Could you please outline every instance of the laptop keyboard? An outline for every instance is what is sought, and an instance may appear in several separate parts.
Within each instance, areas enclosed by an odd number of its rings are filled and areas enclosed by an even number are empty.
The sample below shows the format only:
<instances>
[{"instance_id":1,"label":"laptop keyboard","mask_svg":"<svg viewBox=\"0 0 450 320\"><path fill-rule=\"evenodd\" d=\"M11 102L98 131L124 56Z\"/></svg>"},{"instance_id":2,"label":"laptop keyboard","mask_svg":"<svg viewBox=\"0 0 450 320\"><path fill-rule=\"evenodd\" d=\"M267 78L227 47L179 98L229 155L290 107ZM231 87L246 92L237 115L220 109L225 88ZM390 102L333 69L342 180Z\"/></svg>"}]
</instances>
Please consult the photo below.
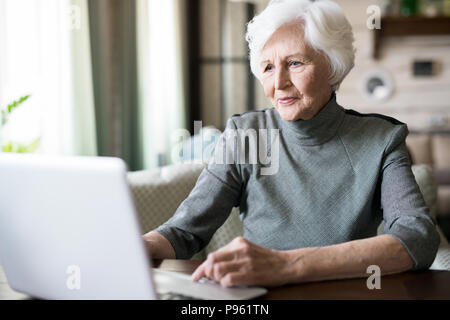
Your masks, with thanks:
<instances>
[{"instance_id":1,"label":"laptop keyboard","mask_svg":"<svg viewBox=\"0 0 450 320\"><path fill-rule=\"evenodd\" d=\"M171 292L166 292L168 293L163 293L159 294L160 299L163 300L201 300L201 299L190 296L182 295L177 293Z\"/></svg>"},{"instance_id":2,"label":"laptop keyboard","mask_svg":"<svg viewBox=\"0 0 450 320\"><path fill-rule=\"evenodd\" d=\"M264 288L254 287L241 287L225 288L215 281L205 278L200 279L197 283L193 281L191 275L174 271L155 269L152 268L155 286L162 300L199 300L203 299L210 300L237 300L253 298L264 294L268 291Z\"/></svg>"},{"instance_id":3,"label":"laptop keyboard","mask_svg":"<svg viewBox=\"0 0 450 320\"><path fill-rule=\"evenodd\" d=\"M164 293L160 293L159 296L161 300L203 300L192 296L184 295L174 292L168 292ZM197 282L204 284L208 284L216 286L220 286L220 284L219 283L204 277Z\"/></svg>"}]
</instances>

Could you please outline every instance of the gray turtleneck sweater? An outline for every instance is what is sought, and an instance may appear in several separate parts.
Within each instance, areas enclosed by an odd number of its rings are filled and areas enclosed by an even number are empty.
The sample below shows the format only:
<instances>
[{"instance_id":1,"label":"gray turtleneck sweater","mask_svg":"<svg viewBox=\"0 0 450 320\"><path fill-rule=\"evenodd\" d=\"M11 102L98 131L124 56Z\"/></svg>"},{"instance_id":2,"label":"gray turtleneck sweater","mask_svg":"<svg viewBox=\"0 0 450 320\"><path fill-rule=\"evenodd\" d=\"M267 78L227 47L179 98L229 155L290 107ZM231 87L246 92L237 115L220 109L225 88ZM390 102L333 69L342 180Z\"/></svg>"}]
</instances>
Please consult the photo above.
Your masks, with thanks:
<instances>
[{"instance_id":1,"label":"gray turtleneck sweater","mask_svg":"<svg viewBox=\"0 0 450 320\"><path fill-rule=\"evenodd\" d=\"M405 143L408 130L406 125L392 118L375 114L361 114L352 110L347 110L338 105L334 94L331 99L313 119L291 122L283 121L274 108L237 115L228 120L227 130L268 129L279 129L279 143L269 144L272 163L278 151L278 162L270 174L262 174L261 168L270 166L261 160L254 164L248 158L245 164L235 158L233 163L213 161L202 172L193 190L171 219L155 230L167 238L172 244L179 259L189 258L206 246L217 229L224 223L233 207L240 207L240 217L244 226L244 237L250 241L262 246L274 249L285 250L316 246L325 246L375 236L380 222L385 221L384 233L394 236L403 244L415 263L414 270L428 268L433 262L439 245L440 239L411 170L411 163Z\"/></svg>"}]
</instances>

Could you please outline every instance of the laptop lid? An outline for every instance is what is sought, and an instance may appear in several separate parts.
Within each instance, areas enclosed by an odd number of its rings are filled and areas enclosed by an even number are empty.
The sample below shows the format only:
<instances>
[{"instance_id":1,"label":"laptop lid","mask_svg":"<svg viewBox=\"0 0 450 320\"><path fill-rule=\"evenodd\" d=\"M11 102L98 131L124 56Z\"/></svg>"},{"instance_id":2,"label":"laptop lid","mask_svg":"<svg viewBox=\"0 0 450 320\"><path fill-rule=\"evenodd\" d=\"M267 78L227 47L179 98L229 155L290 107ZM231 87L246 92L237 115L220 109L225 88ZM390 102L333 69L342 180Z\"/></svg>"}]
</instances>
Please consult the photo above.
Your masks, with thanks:
<instances>
[{"instance_id":1,"label":"laptop lid","mask_svg":"<svg viewBox=\"0 0 450 320\"><path fill-rule=\"evenodd\" d=\"M29 294L34 297L49 299L156 299L151 273L151 265L141 237L141 232L130 191L126 181L126 164L118 158L82 157L68 157L33 155L0 154L0 263L3 267L10 285L15 290Z\"/></svg>"}]
</instances>

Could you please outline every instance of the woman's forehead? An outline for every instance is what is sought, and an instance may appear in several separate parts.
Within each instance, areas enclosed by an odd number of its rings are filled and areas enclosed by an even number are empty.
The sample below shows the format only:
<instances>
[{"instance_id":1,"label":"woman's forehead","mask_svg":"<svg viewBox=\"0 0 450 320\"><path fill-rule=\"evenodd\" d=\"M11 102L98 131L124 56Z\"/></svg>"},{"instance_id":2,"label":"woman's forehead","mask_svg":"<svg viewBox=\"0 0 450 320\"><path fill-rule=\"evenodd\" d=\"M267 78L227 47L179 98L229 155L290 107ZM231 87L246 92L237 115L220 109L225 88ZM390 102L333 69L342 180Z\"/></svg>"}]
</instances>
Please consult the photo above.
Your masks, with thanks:
<instances>
[{"instance_id":1,"label":"woman's forehead","mask_svg":"<svg viewBox=\"0 0 450 320\"><path fill-rule=\"evenodd\" d=\"M311 58L314 53L310 46L306 45L303 37L299 38L281 39L277 41L269 43L265 46L261 52L260 59L261 63L262 63L268 60L279 59L287 59L295 57L300 58Z\"/></svg>"}]
</instances>

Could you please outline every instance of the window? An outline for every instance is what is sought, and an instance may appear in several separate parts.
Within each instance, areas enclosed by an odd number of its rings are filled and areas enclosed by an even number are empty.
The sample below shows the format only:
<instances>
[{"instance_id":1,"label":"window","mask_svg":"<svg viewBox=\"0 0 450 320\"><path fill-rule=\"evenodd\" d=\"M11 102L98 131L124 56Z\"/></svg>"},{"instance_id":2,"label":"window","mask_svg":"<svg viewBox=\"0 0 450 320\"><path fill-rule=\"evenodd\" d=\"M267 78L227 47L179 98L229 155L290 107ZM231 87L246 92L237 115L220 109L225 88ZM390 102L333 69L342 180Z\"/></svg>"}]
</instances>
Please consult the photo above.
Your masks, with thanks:
<instances>
[{"instance_id":1,"label":"window","mask_svg":"<svg viewBox=\"0 0 450 320\"><path fill-rule=\"evenodd\" d=\"M26 143L40 137L41 144L38 150L44 153L65 154L74 152L74 121L75 103L78 98L74 96L74 81L82 81L79 76L86 65L78 65L74 68L78 53L74 46L81 33L88 35L87 30L82 30L82 19L83 1L58 0L1 0L0 5L0 106L4 108L8 104L22 96L27 95L32 95L23 105L14 112L7 124L1 131L3 142L11 140ZM86 95L90 94L88 89Z\"/></svg>"}]
</instances>

